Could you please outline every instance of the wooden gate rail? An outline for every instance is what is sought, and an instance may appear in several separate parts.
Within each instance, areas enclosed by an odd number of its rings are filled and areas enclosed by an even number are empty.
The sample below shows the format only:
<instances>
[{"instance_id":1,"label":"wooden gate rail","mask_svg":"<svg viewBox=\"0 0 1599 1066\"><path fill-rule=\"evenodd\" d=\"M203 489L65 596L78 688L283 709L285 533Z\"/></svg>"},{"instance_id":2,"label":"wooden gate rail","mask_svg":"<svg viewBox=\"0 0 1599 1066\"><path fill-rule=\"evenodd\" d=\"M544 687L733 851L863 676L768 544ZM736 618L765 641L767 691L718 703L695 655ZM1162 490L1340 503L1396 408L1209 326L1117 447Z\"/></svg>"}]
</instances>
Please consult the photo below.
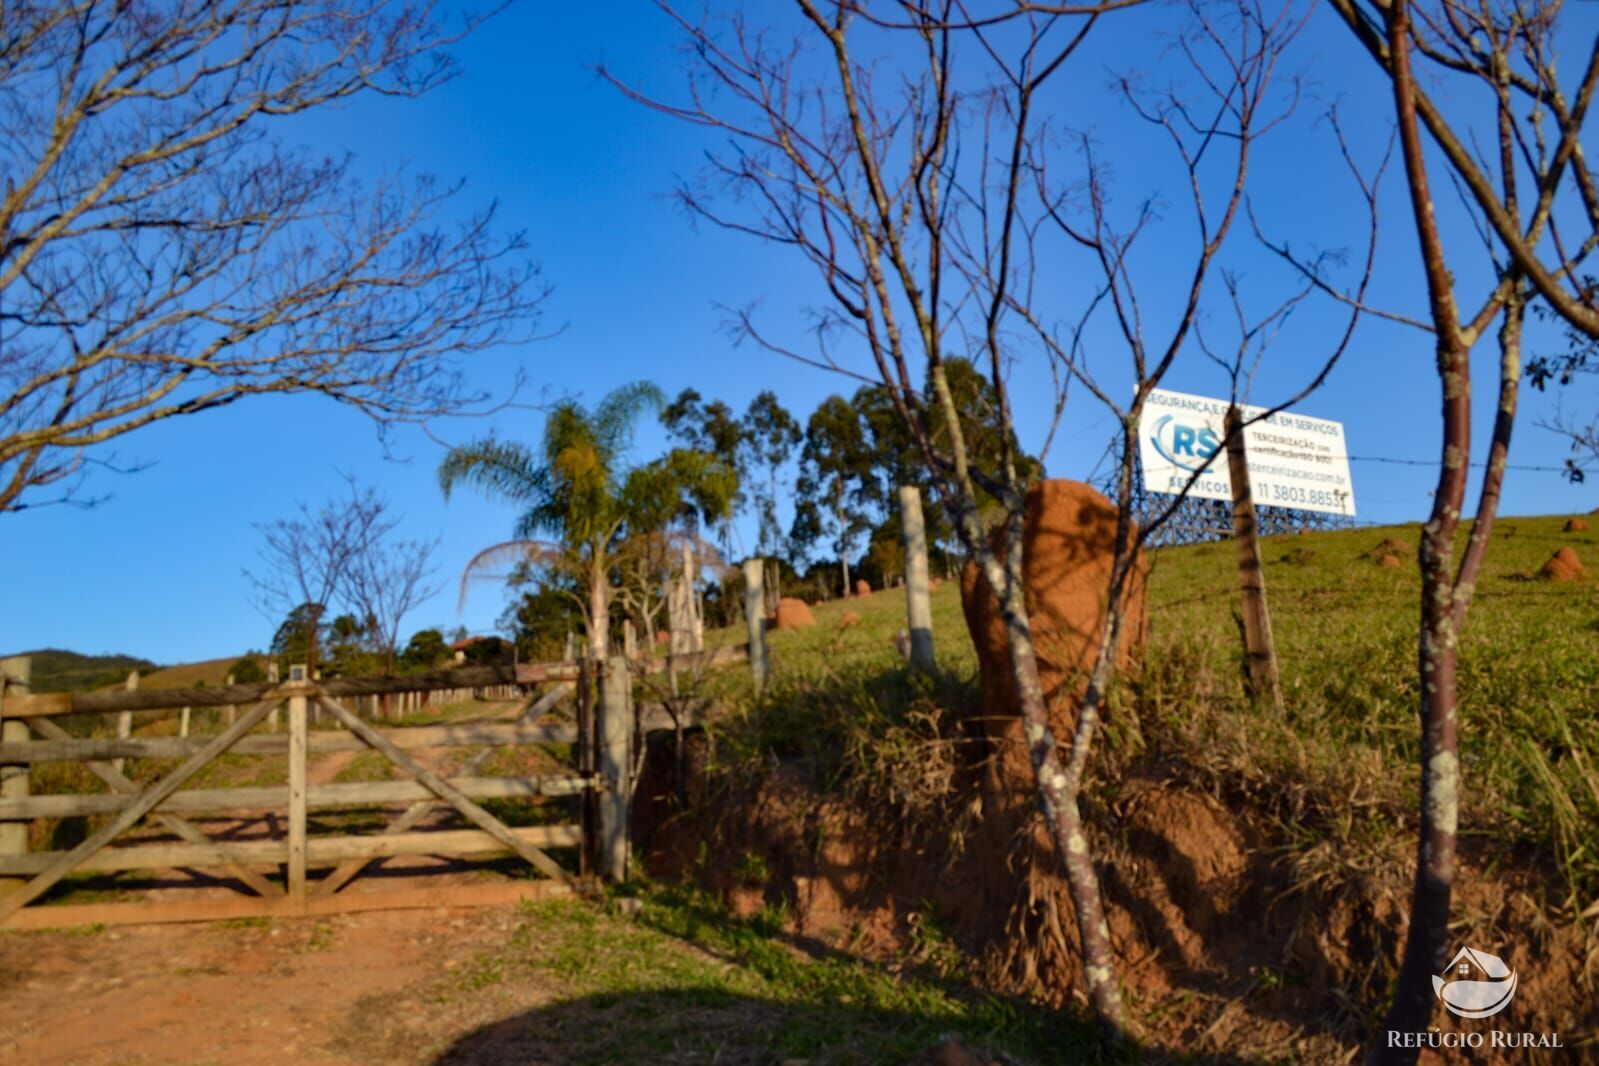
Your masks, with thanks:
<instances>
[{"instance_id":1,"label":"wooden gate rail","mask_svg":"<svg viewBox=\"0 0 1599 1066\"><path fill-rule=\"evenodd\" d=\"M125 775L119 765L108 762L89 761L85 763L86 768L115 792L125 795L136 795L141 791L139 786ZM255 872L230 862L223 862L223 868L262 897L267 898L284 896L282 889ZM154 821L181 839L197 844L210 843L209 838L200 830L176 814L162 812L154 816ZM63 728L48 719L36 719L26 727L58 740L69 736Z\"/></svg>"},{"instance_id":2,"label":"wooden gate rail","mask_svg":"<svg viewBox=\"0 0 1599 1066\"><path fill-rule=\"evenodd\" d=\"M522 777L457 777L448 779L453 788L474 799L531 798L569 796L604 785L598 777L574 775ZM137 794L43 794L14 800L0 800L0 820L20 820L97 815L119 812L138 800ZM195 813L287 807L289 792L287 785L208 789L176 792L158 808L161 813ZM403 781L319 784L307 788L306 805L311 810L356 807L427 800L434 794L418 783ZM0 875L6 872L0 858Z\"/></svg>"},{"instance_id":3,"label":"wooden gate rail","mask_svg":"<svg viewBox=\"0 0 1599 1066\"><path fill-rule=\"evenodd\" d=\"M30 719L92 713L171 711L180 708L216 708L253 703L284 692L287 688L271 682L190 688L77 693L52 693L7 696L4 717ZM314 686L324 696L332 698L394 694L576 681L581 671L579 662L522 663L511 666L472 666L420 675L368 678L342 678L319 682ZM749 644L737 644L700 653L642 658L634 666L636 673L656 673L674 669L688 672L749 661Z\"/></svg>"},{"instance_id":4,"label":"wooden gate rail","mask_svg":"<svg viewBox=\"0 0 1599 1066\"><path fill-rule=\"evenodd\" d=\"M341 863L319 884L314 896L328 896L334 894L365 867L366 860L352 857ZM526 727L561 700L574 694L575 688L569 681L557 685L526 709L516 725ZM420 799L382 830L381 834L400 834L412 829L432 808L433 804L427 799ZM585 743L580 729L575 731L571 740L579 745L577 761L580 779L591 782L598 789L601 780L591 772L583 755ZM486 748L469 759L461 769L464 775L475 774L489 758L494 749ZM580 872L586 873L586 849L582 846L587 826L579 824L578 845L580 856ZM585 796L580 799L580 816L588 801Z\"/></svg>"},{"instance_id":5,"label":"wooden gate rail","mask_svg":"<svg viewBox=\"0 0 1599 1066\"><path fill-rule=\"evenodd\" d=\"M205 737L158 737L150 738L93 738L29 741L0 745L0 764L95 760L123 757L158 759L183 758L201 749L207 743ZM578 742L577 727L560 725L530 726L513 723L474 723L457 725L397 727L392 730L395 745L403 749L466 746L507 746L560 743L571 744ZM368 745L356 737L327 732L310 732L306 742L310 755L367 750ZM283 735L261 735L242 738L231 750L234 755L282 755L289 751L290 737ZM10 703L4 708L9 718Z\"/></svg>"},{"instance_id":6,"label":"wooden gate rail","mask_svg":"<svg viewBox=\"0 0 1599 1066\"><path fill-rule=\"evenodd\" d=\"M279 840L196 844L153 844L106 848L72 866L73 871L99 872L215 866L228 862L273 869L289 861L288 842ZM495 835L479 830L445 830L372 836L314 837L306 840L307 861L312 864L331 865L346 859L370 859L403 855L446 855L450 857L473 857L502 854L511 849ZM576 825L513 828L505 830L523 847L577 847L581 841ZM0 858L0 875L34 875L45 871L70 852L43 852Z\"/></svg>"},{"instance_id":7,"label":"wooden gate rail","mask_svg":"<svg viewBox=\"0 0 1599 1066\"><path fill-rule=\"evenodd\" d=\"M53 693L7 696L4 715L9 718L33 718L77 714L169 710L183 707L206 708L253 703L275 694L282 699L288 686L269 682L190 688L78 693ZM322 694L333 697L379 695L526 684L576 679L577 664L525 664L521 666L474 666L418 675L369 678L341 678L319 682L315 686Z\"/></svg>"}]
</instances>

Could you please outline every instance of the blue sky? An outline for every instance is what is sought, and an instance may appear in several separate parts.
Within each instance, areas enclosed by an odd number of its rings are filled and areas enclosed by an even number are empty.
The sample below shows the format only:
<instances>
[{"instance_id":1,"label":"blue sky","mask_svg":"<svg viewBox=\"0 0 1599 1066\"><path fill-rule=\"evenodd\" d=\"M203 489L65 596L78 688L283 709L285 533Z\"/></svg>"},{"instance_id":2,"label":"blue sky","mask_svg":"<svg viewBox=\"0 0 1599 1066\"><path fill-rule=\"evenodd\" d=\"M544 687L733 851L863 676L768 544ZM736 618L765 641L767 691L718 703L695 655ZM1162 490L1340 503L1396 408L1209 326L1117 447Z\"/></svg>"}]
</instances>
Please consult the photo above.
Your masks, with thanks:
<instances>
[{"instance_id":1,"label":"blue sky","mask_svg":"<svg viewBox=\"0 0 1599 1066\"><path fill-rule=\"evenodd\" d=\"M649 4L517 5L456 49L463 77L418 101L367 100L291 128L284 136L318 152L350 149L370 174L403 167L466 180L462 206L498 200L504 226L524 230L553 290L543 327L560 330L547 340L474 358L473 380L499 391L520 366L539 392L596 398L622 382L648 377L671 393L690 385L741 410L755 392L770 387L801 417L831 392L853 390L852 383L727 339L722 306L758 305L761 321L777 336L803 344L803 310L822 299L808 268L777 250L688 221L670 200L675 178L699 170L705 136L626 101L592 71L601 61L627 79L670 93L681 85L680 60L670 24ZM505 603L501 590L479 586L458 614L455 580L472 552L509 534L513 512L461 492L446 505L435 484L440 445L415 432L401 432L392 461L359 415L315 399L271 398L154 426L117 443L118 460L149 464L133 475L96 474L84 489L110 497L92 510L48 506L0 517L0 550L11 563L0 626L0 651L49 646L135 654L164 662L231 656L268 643L276 623L255 609L243 570L253 565L259 537L251 527L338 492L343 471L379 487L403 516L406 536L442 536L438 577L446 590L415 613L404 629L435 623L488 631ZM1357 199L1318 114L1339 97L1357 149L1371 159L1388 133L1381 88L1329 12L1317 12L1291 57L1308 82L1297 117L1262 146L1256 162L1256 210L1266 227L1302 248L1359 246L1365 231ZM1162 149L1101 91L1110 72L1137 63L1163 77L1171 64L1160 39L1174 12L1158 5L1117 18L1050 101L1066 122L1091 127L1117 162L1117 190L1128 202L1165 191L1172 199L1137 265L1152 304L1181 272L1187 230ZM1428 338L1403 327L1368 321L1326 388L1299 409L1344 422L1353 455L1429 459L1438 447L1436 387ZM1296 315L1258 378L1251 400L1268 403L1306 376L1342 317L1325 302L1310 302ZM1363 462L1353 468L1362 521L1399 522L1425 516L1430 469ZM1377 289L1384 307L1416 313L1423 309L1405 205L1389 182ZM1103 411L1081 392L1070 405L1047 466L1053 476L1081 476L1100 457L1111 427ZM1595 491L1550 473L1517 472L1506 485L1506 513L1566 513L1593 508ZM1512 462L1558 467L1565 445L1532 422L1553 412L1549 397L1527 394ZM466 440L491 430L533 442L541 429L537 410L516 409L434 427L445 441ZM1023 443L1037 448L1048 417L1038 365L1022 365L1013 378ZM1243 229L1229 263L1263 301L1288 280ZM1179 390L1212 395L1226 383L1198 353L1186 353L1167 384ZM1065 269L1057 287L1063 316L1081 304L1082 282ZM1439 205L1466 262L1476 250L1458 212ZM1485 344L1474 363L1480 398L1492 386L1496 358ZM647 458L664 443L658 427L647 426L636 447ZM1109 335L1097 335L1104 366L1119 358ZM1592 393L1567 400L1592 407Z\"/></svg>"}]
</instances>

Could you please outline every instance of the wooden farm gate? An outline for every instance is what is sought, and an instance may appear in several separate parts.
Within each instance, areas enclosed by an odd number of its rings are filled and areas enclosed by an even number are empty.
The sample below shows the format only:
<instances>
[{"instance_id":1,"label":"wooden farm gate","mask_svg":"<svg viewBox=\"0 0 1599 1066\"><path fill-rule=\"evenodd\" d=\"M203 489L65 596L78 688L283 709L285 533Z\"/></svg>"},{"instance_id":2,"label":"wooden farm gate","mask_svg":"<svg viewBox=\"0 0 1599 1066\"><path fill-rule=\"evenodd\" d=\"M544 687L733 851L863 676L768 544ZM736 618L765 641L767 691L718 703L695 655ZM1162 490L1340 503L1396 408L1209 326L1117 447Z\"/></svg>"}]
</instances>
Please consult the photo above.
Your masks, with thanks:
<instances>
[{"instance_id":1,"label":"wooden farm gate","mask_svg":"<svg viewBox=\"0 0 1599 1066\"><path fill-rule=\"evenodd\" d=\"M504 884L474 894L469 888L340 892L374 860L415 854L466 860L512 853L541 875L541 881L512 883L518 897L567 892L587 881L586 822L591 824L605 781L596 769L592 701L585 683L575 721L551 722L546 713L572 695L581 671L577 664L467 668L422 677L312 681L161 691L29 695L24 678L0 679L0 928L335 913L339 911L481 902L509 897ZM232 899L29 907L70 875L128 870L217 871L241 892ZM392 726L364 720L354 709L362 697L490 687L523 695L514 719ZM170 715L177 709L215 708L209 735L92 735L109 712ZM400 780L307 783L308 755L372 751L404 773ZM573 765L556 774L484 777L482 770L497 753L527 745L571 745ZM583 818L566 823L513 827L485 808L484 801L578 796ZM199 778L224 755L285 758L284 784L204 788ZM203 830L193 816L226 811L281 812L285 829L279 839L223 840ZM29 820L86 817L105 820L75 846L61 850L27 851ZM34 794L29 773L50 762L79 763L108 788L106 792ZM312 813L407 804L376 832L313 832ZM421 749L480 748L445 777L417 758ZM177 840L116 845L116 839L146 820ZM418 826L439 808L455 811L471 828L422 831ZM156 760L155 772L138 781L126 771L127 760ZM574 848L583 859L560 864L548 852ZM268 733L280 713L286 711L287 729Z\"/></svg>"}]
</instances>

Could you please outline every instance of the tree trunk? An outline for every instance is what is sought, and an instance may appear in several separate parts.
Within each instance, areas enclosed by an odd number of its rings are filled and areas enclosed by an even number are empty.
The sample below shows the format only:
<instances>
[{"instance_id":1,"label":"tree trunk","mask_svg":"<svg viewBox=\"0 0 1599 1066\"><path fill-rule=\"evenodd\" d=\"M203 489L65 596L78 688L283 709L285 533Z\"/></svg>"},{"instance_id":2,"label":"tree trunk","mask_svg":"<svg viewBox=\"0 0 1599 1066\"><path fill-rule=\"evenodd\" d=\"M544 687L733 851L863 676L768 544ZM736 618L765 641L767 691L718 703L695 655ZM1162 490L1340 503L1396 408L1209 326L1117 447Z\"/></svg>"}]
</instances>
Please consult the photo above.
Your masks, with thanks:
<instances>
[{"instance_id":1,"label":"tree trunk","mask_svg":"<svg viewBox=\"0 0 1599 1066\"><path fill-rule=\"evenodd\" d=\"M838 547L842 573L843 584L841 598L850 598L851 592L849 562L847 556L847 542L844 510L843 505L843 486L840 480L835 496L835 515L839 531Z\"/></svg>"},{"instance_id":2,"label":"tree trunk","mask_svg":"<svg viewBox=\"0 0 1599 1066\"><path fill-rule=\"evenodd\" d=\"M1123 1040L1129 1028L1117 978L1101 890L1078 801L1078 788L1060 765L1057 739L1050 728L1025 599L1020 518L1013 516L1003 568L991 551L979 550L977 558L997 596L1006 626L1012 673L1042 812L1063 862L1077 924L1085 978L1091 1003L1104 1030L1113 1043ZM1112 658L1104 656L1105 640L1115 640L1108 624L1095 674L1102 686ZM1085 716L1082 724L1091 730L1093 722ZM1093 712L1085 698L1084 715Z\"/></svg>"},{"instance_id":3,"label":"tree trunk","mask_svg":"<svg viewBox=\"0 0 1599 1066\"><path fill-rule=\"evenodd\" d=\"M589 638L589 657L601 662L609 659L608 642L609 581L603 553L597 547L591 556Z\"/></svg>"},{"instance_id":4,"label":"tree trunk","mask_svg":"<svg viewBox=\"0 0 1599 1066\"><path fill-rule=\"evenodd\" d=\"M1418 662L1421 680L1421 819L1417 866L1407 938L1393 1004L1383 1025L1388 1031L1424 1031L1435 1007L1432 978L1445 964L1458 826L1459 782L1457 711L1458 633L1452 560L1466 484L1470 410L1468 350L1440 341L1438 357L1443 384L1444 450L1433 505L1419 548L1422 588ZM1378 1048L1380 1061L1415 1062L1418 1050Z\"/></svg>"},{"instance_id":5,"label":"tree trunk","mask_svg":"<svg viewBox=\"0 0 1599 1066\"><path fill-rule=\"evenodd\" d=\"M1464 614L1455 607L1460 586L1451 570L1454 542L1466 488L1470 450L1470 339L1462 333L1454 300L1454 281L1446 260L1428 182L1410 67L1410 19L1405 0L1395 0L1388 13L1387 33L1393 66L1392 86L1410 201L1421 249L1436 340L1437 367L1442 395L1443 441L1433 507L1419 546L1422 592L1418 661L1421 688L1421 816L1416 875L1405 947L1393 1002L1382 1026L1387 1031L1414 1032L1427 1028L1435 1006L1432 979L1445 963L1457 839L1460 776L1457 721L1458 630ZM1371 1057L1385 1063L1415 1063L1420 1049L1390 1048L1380 1032Z\"/></svg>"}]
</instances>

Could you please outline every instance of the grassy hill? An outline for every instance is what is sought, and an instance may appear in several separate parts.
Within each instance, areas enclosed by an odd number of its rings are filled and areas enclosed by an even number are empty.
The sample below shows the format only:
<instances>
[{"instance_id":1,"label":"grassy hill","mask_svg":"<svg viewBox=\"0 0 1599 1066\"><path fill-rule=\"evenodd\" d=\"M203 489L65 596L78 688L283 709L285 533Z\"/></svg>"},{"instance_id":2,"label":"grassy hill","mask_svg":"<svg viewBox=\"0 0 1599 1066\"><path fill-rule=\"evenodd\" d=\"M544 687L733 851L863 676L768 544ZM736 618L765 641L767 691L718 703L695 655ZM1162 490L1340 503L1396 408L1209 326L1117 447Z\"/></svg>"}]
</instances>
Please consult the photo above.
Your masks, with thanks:
<instances>
[{"instance_id":1,"label":"grassy hill","mask_svg":"<svg viewBox=\"0 0 1599 1066\"><path fill-rule=\"evenodd\" d=\"M241 656L223 658L177 665L158 669L148 674L142 674L139 682L140 688L153 690L223 685L228 675ZM266 657L261 655L260 660L264 670Z\"/></svg>"},{"instance_id":2,"label":"grassy hill","mask_svg":"<svg viewBox=\"0 0 1599 1066\"><path fill-rule=\"evenodd\" d=\"M141 690L185 688L222 685L240 657L236 656L163 667L148 660L122 655L89 655L58 649L43 649L15 653L32 658L32 688L34 692L92 691L99 689L122 687L130 672L137 670L140 675L139 686ZM260 657L264 668L265 657Z\"/></svg>"},{"instance_id":3,"label":"grassy hill","mask_svg":"<svg viewBox=\"0 0 1599 1066\"><path fill-rule=\"evenodd\" d=\"M1134 762L1168 764L1212 791L1260 797L1295 839L1307 876L1345 875L1392 859L1396 842L1413 849L1419 736L1416 650L1419 585L1414 553L1420 530L1414 525L1267 538L1262 549L1287 707L1283 720L1252 705L1243 691L1235 546L1229 542L1154 551L1149 597L1152 637L1141 668L1123 680L1108 720L1097 772L1111 775ZM1461 640L1462 835L1490 850L1527 849L1556 861L1576 903L1599 898L1599 854L1592 845L1599 803L1599 579L1554 583L1535 576L1554 551L1568 545L1599 576L1599 532L1563 532L1564 516L1503 518L1497 527ZM828 780L892 771L884 756L929 735L927 696L907 691L892 635L905 625L903 592L891 590L815 606L816 628L771 633L775 683L766 707L726 726L745 750L808 757ZM956 582L945 582L933 595L936 649L947 679L931 701L975 700L975 656L964 626ZM1398 568L1381 567L1371 550L1387 539L1403 542ZM715 634L718 639L743 640L738 630Z\"/></svg>"},{"instance_id":4,"label":"grassy hill","mask_svg":"<svg viewBox=\"0 0 1599 1066\"><path fill-rule=\"evenodd\" d=\"M131 671L138 670L142 672L157 669L156 664L142 658L120 655L88 655L60 649L40 649L15 653L32 659L31 685L34 692L87 691L122 682Z\"/></svg>"}]
</instances>

